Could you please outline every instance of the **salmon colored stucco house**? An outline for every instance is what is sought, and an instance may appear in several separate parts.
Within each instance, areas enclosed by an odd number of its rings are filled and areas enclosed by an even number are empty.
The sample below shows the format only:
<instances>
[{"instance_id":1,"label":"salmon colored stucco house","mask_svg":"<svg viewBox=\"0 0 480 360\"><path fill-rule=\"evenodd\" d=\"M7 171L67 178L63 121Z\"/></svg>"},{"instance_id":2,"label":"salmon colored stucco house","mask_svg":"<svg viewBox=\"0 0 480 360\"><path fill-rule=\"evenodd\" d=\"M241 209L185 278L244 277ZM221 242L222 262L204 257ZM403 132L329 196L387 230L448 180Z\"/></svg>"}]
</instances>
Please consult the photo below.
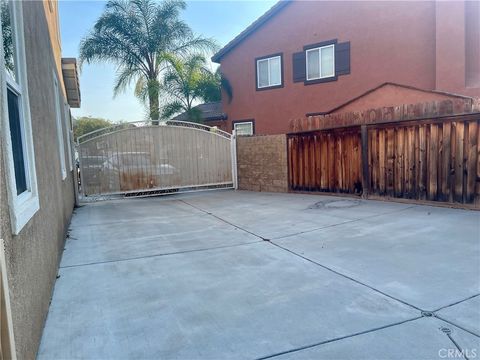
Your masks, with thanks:
<instances>
[{"instance_id":1,"label":"salmon colored stucco house","mask_svg":"<svg viewBox=\"0 0 480 360\"><path fill-rule=\"evenodd\" d=\"M349 111L461 97L480 97L480 3L475 1L420 1L416 2L370 1L281 1L241 33L212 57L213 61L220 64L222 72L233 88L233 97L230 102L224 95L222 103L223 120L215 119L207 122L228 131L235 127L240 133L271 134L288 133L291 120L315 114Z\"/></svg>"}]
</instances>

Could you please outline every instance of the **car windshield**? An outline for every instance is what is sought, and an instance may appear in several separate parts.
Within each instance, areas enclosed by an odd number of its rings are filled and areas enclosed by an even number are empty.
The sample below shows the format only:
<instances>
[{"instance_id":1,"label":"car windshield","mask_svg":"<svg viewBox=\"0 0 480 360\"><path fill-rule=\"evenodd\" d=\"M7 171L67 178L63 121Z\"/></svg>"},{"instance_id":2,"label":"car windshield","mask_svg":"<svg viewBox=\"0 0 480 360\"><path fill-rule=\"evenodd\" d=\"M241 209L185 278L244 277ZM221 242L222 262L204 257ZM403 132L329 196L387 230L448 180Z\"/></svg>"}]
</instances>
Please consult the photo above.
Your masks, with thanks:
<instances>
[{"instance_id":1,"label":"car windshield","mask_svg":"<svg viewBox=\"0 0 480 360\"><path fill-rule=\"evenodd\" d=\"M150 163L150 155L146 153L132 153L128 154L122 154L119 156L118 163L119 163L124 166L130 166L132 167L137 166L141 166L146 165Z\"/></svg>"}]
</instances>

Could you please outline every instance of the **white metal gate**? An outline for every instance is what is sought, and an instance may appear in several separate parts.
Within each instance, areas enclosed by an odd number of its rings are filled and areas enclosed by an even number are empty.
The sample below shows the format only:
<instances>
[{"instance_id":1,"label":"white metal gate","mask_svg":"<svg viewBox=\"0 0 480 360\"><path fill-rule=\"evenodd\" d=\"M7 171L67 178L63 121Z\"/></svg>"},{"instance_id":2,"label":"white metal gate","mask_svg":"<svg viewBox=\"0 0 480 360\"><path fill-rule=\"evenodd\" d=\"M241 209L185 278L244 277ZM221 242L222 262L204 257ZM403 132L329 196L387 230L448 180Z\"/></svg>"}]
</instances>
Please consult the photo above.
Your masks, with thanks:
<instances>
[{"instance_id":1,"label":"white metal gate","mask_svg":"<svg viewBox=\"0 0 480 360\"><path fill-rule=\"evenodd\" d=\"M235 151L234 136L218 129L199 124L177 121L169 121L158 125L151 125L144 123L125 123L92 132L79 138L77 142L80 172L81 192L85 195L100 195L138 193L161 190L214 187L235 187L236 179Z\"/></svg>"}]
</instances>

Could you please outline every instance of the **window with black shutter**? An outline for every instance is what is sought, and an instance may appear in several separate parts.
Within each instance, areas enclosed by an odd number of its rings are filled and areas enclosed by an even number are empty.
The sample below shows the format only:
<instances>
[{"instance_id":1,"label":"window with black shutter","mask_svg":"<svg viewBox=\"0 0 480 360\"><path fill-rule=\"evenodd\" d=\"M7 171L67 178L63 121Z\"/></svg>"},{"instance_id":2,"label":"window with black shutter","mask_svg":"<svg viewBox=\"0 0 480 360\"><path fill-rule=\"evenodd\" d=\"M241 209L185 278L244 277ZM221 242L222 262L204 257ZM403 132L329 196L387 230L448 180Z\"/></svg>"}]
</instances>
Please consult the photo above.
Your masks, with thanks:
<instances>
[{"instance_id":1,"label":"window with black shutter","mask_svg":"<svg viewBox=\"0 0 480 360\"><path fill-rule=\"evenodd\" d=\"M315 44L304 46L304 50L293 54L292 58L293 68L293 82L302 82L306 85L332 81L336 81L339 76L350 74L350 42L337 43L336 39Z\"/></svg>"}]
</instances>

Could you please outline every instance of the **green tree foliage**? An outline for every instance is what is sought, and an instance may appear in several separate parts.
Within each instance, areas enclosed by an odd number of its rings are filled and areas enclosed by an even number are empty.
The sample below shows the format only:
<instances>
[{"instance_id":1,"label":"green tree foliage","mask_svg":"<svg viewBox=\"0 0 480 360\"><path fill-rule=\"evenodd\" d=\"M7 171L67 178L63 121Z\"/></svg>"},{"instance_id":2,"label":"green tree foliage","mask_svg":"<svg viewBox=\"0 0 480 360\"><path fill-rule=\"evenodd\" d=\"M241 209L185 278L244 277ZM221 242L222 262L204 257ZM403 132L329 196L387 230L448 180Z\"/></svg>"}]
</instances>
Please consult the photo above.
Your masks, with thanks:
<instances>
[{"instance_id":1,"label":"green tree foliage","mask_svg":"<svg viewBox=\"0 0 480 360\"><path fill-rule=\"evenodd\" d=\"M222 87L231 99L231 89L226 79L224 79L220 71L213 72L208 69L205 58L199 54L193 54L185 57L180 57L170 56L168 59L170 65L164 75L163 81L160 87L161 93L165 95L161 115L162 119L169 119L174 115L182 112L186 112L190 121L198 122L201 121L201 113L194 107L199 101L206 102L220 101Z\"/></svg>"},{"instance_id":2,"label":"green tree foliage","mask_svg":"<svg viewBox=\"0 0 480 360\"><path fill-rule=\"evenodd\" d=\"M73 132L75 141L81 136L91 132L97 130L108 127L114 125L111 121L104 119L100 118L88 117L82 117L78 118L73 118Z\"/></svg>"},{"instance_id":3,"label":"green tree foliage","mask_svg":"<svg viewBox=\"0 0 480 360\"><path fill-rule=\"evenodd\" d=\"M80 63L103 62L109 62L115 64L117 68L116 82L114 88L114 94L124 91L132 82L136 83L136 89L146 89L143 99L148 101L150 119L157 124L160 116L159 104L160 84L160 76L168 62L169 56L182 56L194 51L208 52L217 49L214 41L194 34L190 28L180 17L180 12L185 9L186 3L182 0L166 0L158 3L152 0L112 0L107 2L104 12L95 24L93 29L87 37L83 39L80 45Z\"/></svg>"},{"instance_id":4,"label":"green tree foliage","mask_svg":"<svg viewBox=\"0 0 480 360\"><path fill-rule=\"evenodd\" d=\"M11 74L15 71L14 66L14 53L13 38L11 22L11 12L10 6L8 2L2 1L1 4L1 18L3 42L4 56L5 66L8 72Z\"/></svg>"}]
</instances>

